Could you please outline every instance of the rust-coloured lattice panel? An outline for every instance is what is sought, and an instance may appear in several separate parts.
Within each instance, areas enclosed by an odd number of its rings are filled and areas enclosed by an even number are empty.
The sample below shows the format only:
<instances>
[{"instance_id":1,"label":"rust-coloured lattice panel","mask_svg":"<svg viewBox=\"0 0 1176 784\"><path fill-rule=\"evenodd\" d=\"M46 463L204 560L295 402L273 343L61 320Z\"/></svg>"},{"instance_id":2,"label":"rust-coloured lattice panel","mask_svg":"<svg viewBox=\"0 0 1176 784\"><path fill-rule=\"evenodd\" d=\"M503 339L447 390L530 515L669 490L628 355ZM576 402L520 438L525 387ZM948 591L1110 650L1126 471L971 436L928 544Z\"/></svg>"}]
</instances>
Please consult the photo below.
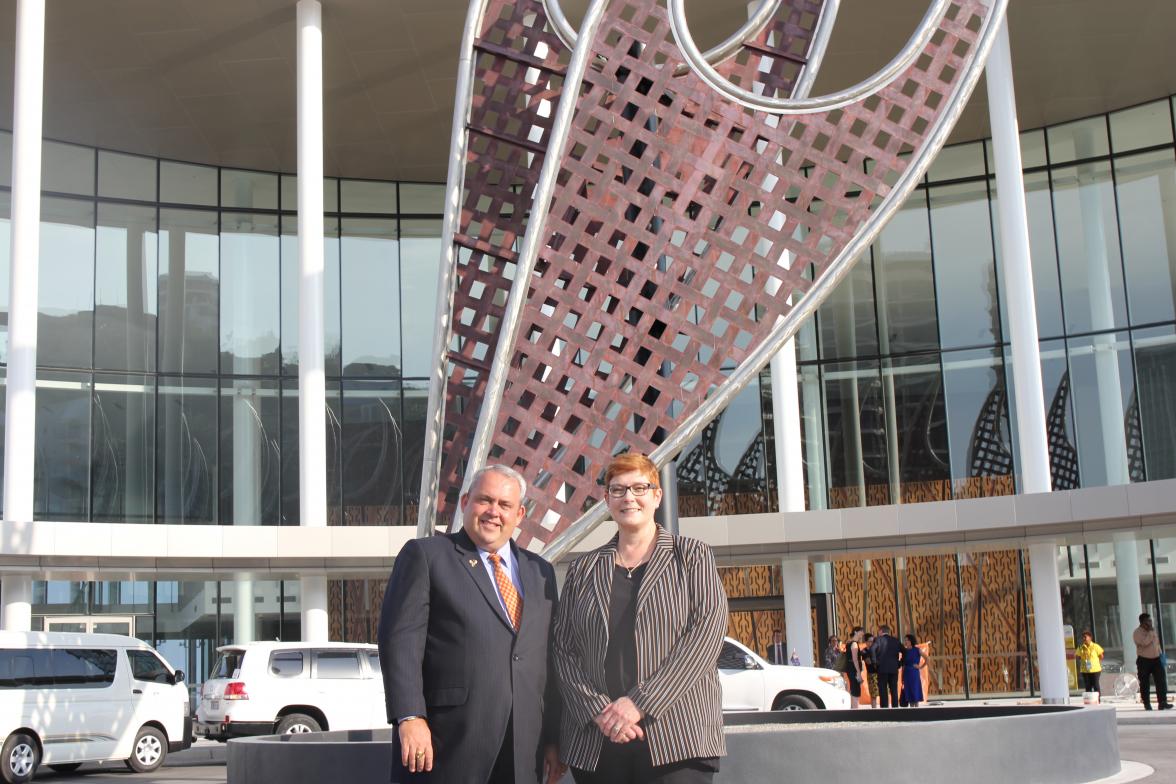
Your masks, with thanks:
<instances>
[{"instance_id":1,"label":"rust-coloured lattice panel","mask_svg":"<svg viewBox=\"0 0 1176 784\"><path fill-rule=\"evenodd\" d=\"M550 141L549 132L569 53L549 28L541 2L490 1L475 46L474 93L467 122L467 161L462 193L464 202L453 242L460 250L452 304L451 339L447 350L445 428L442 438L436 523L444 527L455 508L478 419L516 261L516 249L526 229L531 197ZM798 73L822 0L795 0L742 51L719 67L720 73L743 88L760 90L767 94L787 94Z\"/></svg>"},{"instance_id":2,"label":"rust-coloured lattice panel","mask_svg":"<svg viewBox=\"0 0 1176 784\"><path fill-rule=\"evenodd\" d=\"M597 479L611 455L624 448L651 451L724 380L723 368L742 364L778 317L791 308L786 295L803 296L889 192L948 99L988 8L977 0L960 0L911 69L876 95L842 109L779 121L726 100L689 73L677 76L670 66L680 59L663 9L652 4L617 0L609 6L593 48L604 61L585 76L517 339L488 460L516 465L534 480L536 513L524 524L519 544L545 543L601 498ZM779 264L786 252L796 259L789 269Z\"/></svg>"}]
</instances>

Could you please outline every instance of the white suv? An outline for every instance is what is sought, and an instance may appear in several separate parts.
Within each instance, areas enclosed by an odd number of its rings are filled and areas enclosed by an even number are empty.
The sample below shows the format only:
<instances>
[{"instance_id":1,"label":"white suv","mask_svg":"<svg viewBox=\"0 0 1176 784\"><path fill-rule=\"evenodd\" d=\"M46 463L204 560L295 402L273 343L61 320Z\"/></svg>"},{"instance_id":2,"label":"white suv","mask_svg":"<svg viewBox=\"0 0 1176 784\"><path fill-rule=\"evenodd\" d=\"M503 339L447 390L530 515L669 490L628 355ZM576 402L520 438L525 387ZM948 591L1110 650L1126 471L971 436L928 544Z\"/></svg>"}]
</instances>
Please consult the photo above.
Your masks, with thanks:
<instances>
[{"instance_id":1,"label":"white suv","mask_svg":"<svg viewBox=\"0 0 1176 784\"><path fill-rule=\"evenodd\" d=\"M354 643L254 642L217 648L220 655L208 680L204 683L196 713L195 735L224 741L229 737L387 727L384 694L377 645Z\"/></svg>"},{"instance_id":2,"label":"white suv","mask_svg":"<svg viewBox=\"0 0 1176 784\"><path fill-rule=\"evenodd\" d=\"M820 668L770 664L737 641L725 638L718 662L720 681L723 692L723 712L743 712L781 710L800 710L820 708L835 709L848 709L850 701L844 678L837 671Z\"/></svg>"}]
</instances>

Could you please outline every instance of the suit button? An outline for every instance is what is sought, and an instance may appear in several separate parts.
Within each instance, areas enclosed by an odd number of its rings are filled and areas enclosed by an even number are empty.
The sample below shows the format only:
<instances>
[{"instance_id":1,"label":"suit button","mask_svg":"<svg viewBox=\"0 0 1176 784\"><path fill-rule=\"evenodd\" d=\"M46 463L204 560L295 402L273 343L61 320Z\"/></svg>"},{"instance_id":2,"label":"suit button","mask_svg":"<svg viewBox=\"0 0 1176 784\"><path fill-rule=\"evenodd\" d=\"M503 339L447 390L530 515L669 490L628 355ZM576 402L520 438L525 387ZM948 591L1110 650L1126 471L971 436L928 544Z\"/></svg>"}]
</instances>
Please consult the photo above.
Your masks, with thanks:
<instances>
[{"instance_id":1,"label":"suit button","mask_svg":"<svg viewBox=\"0 0 1176 784\"><path fill-rule=\"evenodd\" d=\"M512 655L512 659L517 662L521 660L521 658L519 655L515 654L516 655Z\"/></svg>"}]
</instances>

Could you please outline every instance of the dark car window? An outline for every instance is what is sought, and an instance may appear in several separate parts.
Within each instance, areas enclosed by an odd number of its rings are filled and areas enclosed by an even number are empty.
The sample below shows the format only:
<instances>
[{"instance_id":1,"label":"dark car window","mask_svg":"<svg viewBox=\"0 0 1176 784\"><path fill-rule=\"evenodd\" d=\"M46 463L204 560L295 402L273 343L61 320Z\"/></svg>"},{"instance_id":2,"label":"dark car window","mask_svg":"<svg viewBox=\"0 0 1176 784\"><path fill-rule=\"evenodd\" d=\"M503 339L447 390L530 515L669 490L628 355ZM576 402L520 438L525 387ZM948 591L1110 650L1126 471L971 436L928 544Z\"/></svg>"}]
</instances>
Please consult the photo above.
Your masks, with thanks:
<instances>
[{"instance_id":1,"label":"dark car window","mask_svg":"<svg viewBox=\"0 0 1176 784\"><path fill-rule=\"evenodd\" d=\"M149 651L133 650L128 650L127 654L130 664L133 678L139 681L161 683L172 683L171 673L161 660L153 653Z\"/></svg>"},{"instance_id":2,"label":"dark car window","mask_svg":"<svg viewBox=\"0 0 1176 784\"><path fill-rule=\"evenodd\" d=\"M58 649L52 651L52 665L54 685L63 688L102 688L110 686L114 679L117 659L115 650L93 649Z\"/></svg>"},{"instance_id":3,"label":"dark car window","mask_svg":"<svg viewBox=\"0 0 1176 784\"><path fill-rule=\"evenodd\" d=\"M727 670L747 670L747 655L745 652L729 642L724 642L718 660L718 669Z\"/></svg>"},{"instance_id":4,"label":"dark car window","mask_svg":"<svg viewBox=\"0 0 1176 784\"><path fill-rule=\"evenodd\" d=\"M227 650L221 652L209 676L210 679L224 679L235 678L242 666L244 655L244 651L238 650Z\"/></svg>"},{"instance_id":5,"label":"dark car window","mask_svg":"<svg viewBox=\"0 0 1176 784\"><path fill-rule=\"evenodd\" d=\"M51 658L51 650L16 649L14 650L0 650L0 688L24 688L38 686L43 687L53 685Z\"/></svg>"},{"instance_id":6,"label":"dark car window","mask_svg":"<svg viewBox=\"0 0 1176 784\"><path fill-rule=\"evenodd\" d=\"M304 654L300 651L276 651L271 655L270 664L271 674L280 677L296 677L302 675L304 668Z\"/></svg>"},{"instance_id":7,"label":"dark car window","mask_svg":"<svg viewBox=\"0 0 1176 784\"><path fill-rule=\"evenodd\" d=\"M326 679L359 679L361 675L359 660L355 651L318 651L316 655L317 660L315 677Z\"/></svg>"}]
</instances>

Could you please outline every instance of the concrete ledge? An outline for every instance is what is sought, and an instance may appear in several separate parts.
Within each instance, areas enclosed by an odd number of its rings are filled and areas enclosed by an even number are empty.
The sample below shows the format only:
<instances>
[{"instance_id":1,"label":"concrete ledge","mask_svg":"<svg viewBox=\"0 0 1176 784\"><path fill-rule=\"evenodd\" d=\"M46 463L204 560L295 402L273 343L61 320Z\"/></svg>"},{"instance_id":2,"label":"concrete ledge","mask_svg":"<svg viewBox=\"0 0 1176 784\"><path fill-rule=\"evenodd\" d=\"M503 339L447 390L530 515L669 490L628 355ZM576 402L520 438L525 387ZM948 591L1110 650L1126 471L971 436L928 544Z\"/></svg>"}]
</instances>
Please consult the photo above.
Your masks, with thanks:
<instances>
[{"instance_id":1,"label":"concrete ledge","mask_svg":"<svg viewBox=\"0 0 1176 784\"><path fill-rule=\"evenodd\" d=\"M727 750L716 784L742 782L855 781L867 772L870 780L884 784L917 781L950 781L954 784L990 784L995 781L1011 784L1076 784L1095 781L1119 773L1120 765L1115 709L1065 706L996 706L992 707L955 707L861 711L823 711L757 714L728 717Z\"/></svg>"},{"instance_id":2,"label":"concrete ledge","mask_svg":"<svg viewBox=\"0 0 1176 784\"><path fill-rule=\"evenodd\" d=\"M908 784L912 781L950 781L954 784L1078 784L1102 779L1120 773L1116 712L1111 707L1031 706L1006 705L858 711L807 711L732 715L725 718L728 753L715 780L720 784L817 781L856 781L864 775L877 784ZM391 768L393 728L234 739L227 744L227 784L313 784L344 779L350 784L386 784Z\"/></svg>"}]
</instances>

